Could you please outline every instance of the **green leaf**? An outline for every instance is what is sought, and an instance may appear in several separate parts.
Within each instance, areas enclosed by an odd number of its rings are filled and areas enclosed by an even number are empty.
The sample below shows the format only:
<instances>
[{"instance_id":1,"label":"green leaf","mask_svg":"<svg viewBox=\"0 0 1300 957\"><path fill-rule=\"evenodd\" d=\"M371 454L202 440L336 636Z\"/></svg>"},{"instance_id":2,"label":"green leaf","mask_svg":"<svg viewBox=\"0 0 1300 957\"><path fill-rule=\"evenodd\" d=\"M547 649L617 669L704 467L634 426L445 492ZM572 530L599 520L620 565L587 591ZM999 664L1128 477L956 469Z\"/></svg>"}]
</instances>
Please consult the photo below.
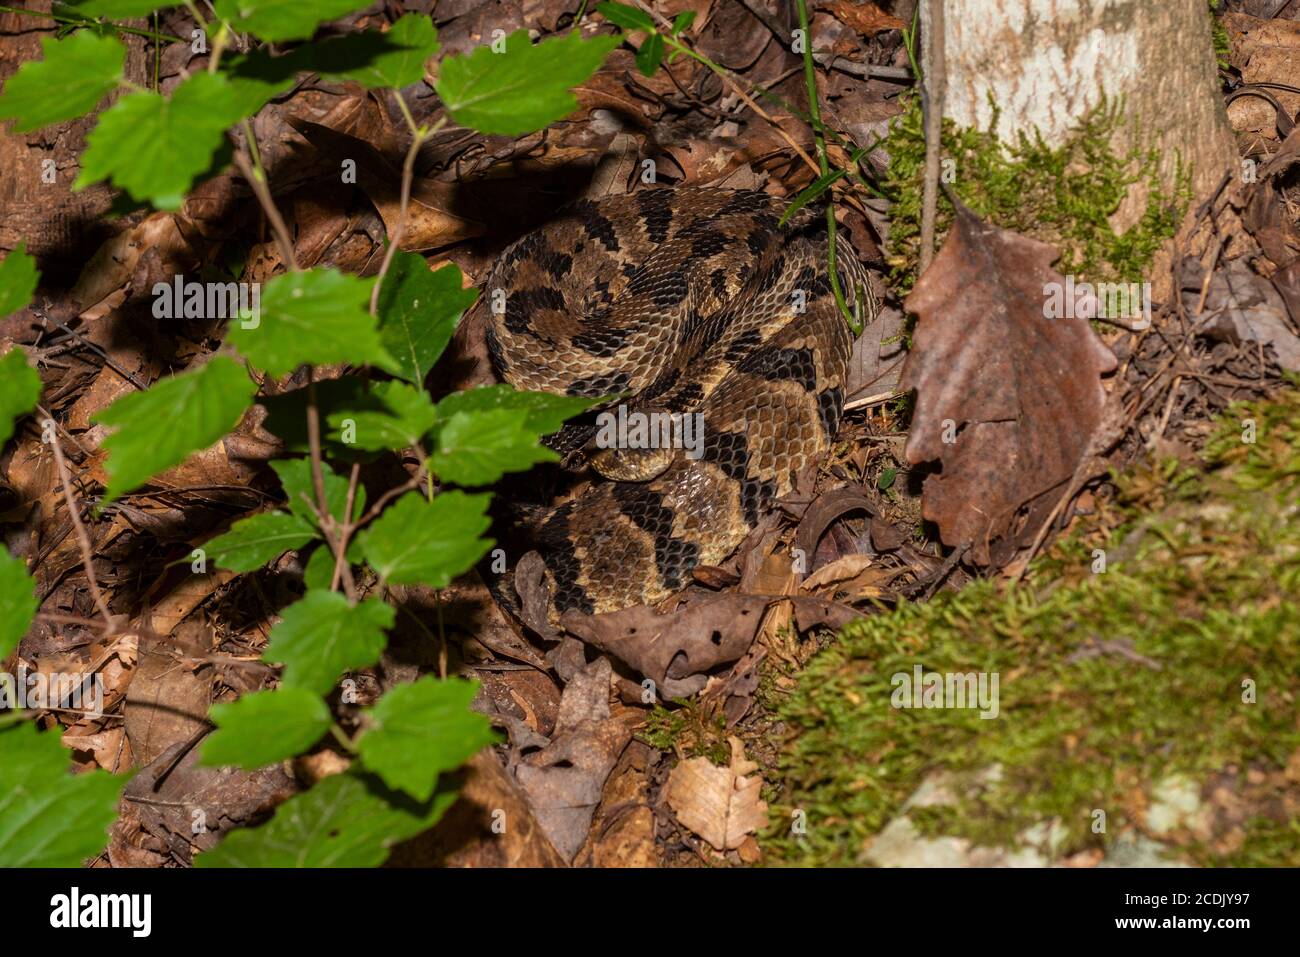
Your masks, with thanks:
<instances>
[{"instance_id":1,"label":"green leaf","mask_svg":"<svg viewBox=\"0 0 1300 957\"><path fill-rule=\"evenodd\" d=\"M201 752L202 763L212 766L235 766L251 770L300 754L312 746L326 733L332 720L329 710L320 696L303 688L285 687L243 695L234 702L217 704L211 708L211 719L219 728L205 740Z\"/></svg>"},{"instance_id":2,"label":"green leaf","mask_svg":"<svg viewBox=\"0 0 1300 957\"><path fill-rule=\"evenodd\" d=\"M328 545L323 544L312 551L303 572L303 580L309 591L329 591L332 582L335 558Z\"/></svg>"},{"instance_id":3,"label":"green leaf","mask_svg":"<svg viewBox=\"0 0 1300 957\"><path fill-rule=\"evenodd\" d=\"M578 103L569 90L585 81L597 70L607 54L621 43L621 36L598 36L584 41L576 30L532 46L526 30L518 30L507 36L505 53L495 54L489 46L480 46L468 55L448 57L441 61L436 89L454 122L485 133L520 135L538 130L574 112Z\"/></svg>"},{"instance_id":4,"label":"green leaf","mask_svg":"<svg viewBox=\"0 0 1300 957\"><path fill-rule=\"evenodd\" d=\"M639 70L645 77L653 76L662 61L664 52L664 40L661 34L653 33L647 37L638 50L635 58Z\"/></svg>"},{"instance_id":5,"label":"green leaf","mask_svg":"<svg viewBox=\"0 0 1300 957\"><path fill-rule=\"evenodd\" d=\"M284 489L290 510L312 527L316 527L316 516L304 497L315 505L316 497L309 459L286 459L272 462L271 466L279 478ZM346 506L349 480L323 464L322 469L322 478L327 506L334 519L342 523ZM358 483L353 502L353 520L363 513L366 498L365 487Z\"/></svg>"},{"instance_id":6,"label":"green leaf","mask_svg":"<svg viewBox=\"0 0 1300 957\"><path fill-rule=\"evenodd\" d=\"M692 25L696 17L696 11L692 10L687 10L678 13L674 19L670 34L674 37L678 36Z\"/></svg>"},{"instance_id":7,"label":"green leaf","mask_svg":"<svg viewBox=\"0 0 1300 957\"><path fill-rule=\"evenodd\" d=\"M219 17L229 22L231 27L240 32L249 32L266 41L276 42L310 38L319 25L370 5L370 0L313 0L309 3L298 0L216 0L215 9Z\"/></svg>"},{"instance_id":8,"label":"green leaf","mask_svg":"<svg viewBox=\"0 0 1300 957\"><path fill-rule=\"evenodd\" d=\"M439 493L431 503L415 492L408 493L388 508L358 538L365 558L380 577L389 584L426 584L435 588L445 587L457 576L469 570L495 541L478 537L490 527L491 521L486 512L491 496L487 494L470 495L459 491Z\"/></svg>"},{"instance_id":9,"label":"green leaf","mask_svg":"<svg viewBox=\"0 0 1300 957\"><path fill-rule=\"evenodd\" d=\"M321 695L328 693L343 673L376 663L388 641L384 631L392 626L395 614L392 607L372 598L352 606L341 593L326 591L310 591L299 601L283 610L281 621L272 629L262 660L285 665L282 681L283 687L299 687Z\"/></svg>"},{"instance_id":10,"label":"green leaf","mask_svg":"<svg viewBox=\"0 0 1300 957\"><path fill-rule=\"evenodd\" d=\"M389 791L376 779L350 772L331 776L279 806L270 822L258 828L233 830L217 847L194 858L196 867L251 867L272 868L375 867L383 863L393 845L433 827L455 800L456 792L448 790L438 792L428 801L418 805L402 794Z\"/></svg>"},{"instance_id":11,"label":"green leaf","mask_svg":"<svg viewBox=\"0 0 1300 957\"><path fill-rule=\"evenodd\" d=\"M465 310L471 306L477 297L476 289L464 289L461 271L452 263L432 272L420 255L398 251L381 286L379 300L380 332L383 345L398 363L393 373L420 386L450 340Z\"/></svg>"},{"instance_id":12,"label":"green leaf","mask_svg":"<svg viewBox=\"0 0 1300 957\"><path fill-rule=\"evenodd\" d=\"M374 387L366 405L354 410L344 410L331 413L327 422L336 433L351 422L354 437L351 443L364 450L403 449L419 443L438 418L436 409L423 390L403 382L392 381L378 384ZM333 438L338 439L338 434L331 433Z\"/></svg>"},{"instance_id":13,"label":"green leaf","mask_svg":"<svg viewBox=\"0 0 1300 957\"><path fill-rule=\"evenodd\" d=\"M478 691L479 683L426 677L412 683L399 685L386 693L367 714L370 725L358 742L358 751L366 767L380 776L389 787L403 791L421 802L432 796L439 774L457 768L480 750L496 741L486 716L470 710L470 704Z\"/></svg>"},{"instance_id":14,"label":"green leaf","mask_svg":"<svg viewBox=\"0 0 1300 957\"><path fill-rule=\"evenodd\" d=\"M100 852L108 842L108 828L116 818L119 795L128 778L99 770L71 775L69 752L60 744L60 732L39 732L34 722L23 721L0 731L0 779L6 783L0 791L0 867L47 867L74 868Z\"/></svg>"},{"instance_id":15,"label":"green leaf","mask_svg":"<svg viewBox=\"0 0 1300 957\"><path fill-rule=\"evenodd\" d=\"M370 363L387 369L396 365L381 343L374 319L367 310L373 279L364 279L332 269L316 269L279 275L268 281L261 290L260 319L254 327L244 322L232 324L227 339L259 369L275 376L285 375L304 364L350 363L356 365Z\"/></svg>"},{"instance_id":16,"label":"green leaf","mask_svg":"<svg viewBox=\"0 0 1300 957\"><path fill-rule=\"evenodd\" d=\"M109 502L161 472L181 463L193 452L207 448L233 429L249 406L256 388L239 362L218 355L201 368L160 380L145 391L125 395L94 416L93 421L118 428L102 444L109 453L107 468L109 480L104 501Z\"/></svg>"},{"instance_id":17,"label":"green leaf","mask_svg":"<svg viewBox=\"0 0 1300 957\"><path fill-rule=\"evenodd\" d=\"M278 395L259 397L258 401L267 411L264 427L283 442L287 452L308 454L310 447L306 422L306 411L311 390L304 387ZM316 383L314 389L319 414L324 422L333 411L355 407L365 401L365 384L359 376L344 376L337 379L326 380ZM347 453L356 451L329 441L328 434L323 434L322 438L325 454L334 457L347 457Z\"/></svg>"},{"instance_id":18,"label":"green leaf","mask_svg":"<svg viewBox=\"0 0 1300 957\"><path fill-rule=\"evenodd\" d=\"M587 398L516 390L510 386L502 384L482 387L451 394L440 401L437 406L440 421L446 421L458 413L474 413L501 410L522 411L524 415L524 427L540 436L548 435L559 430L566 420L594 406L604 403L608 397Z\"/></svg>"},{"instance_id":19,"label":"green leaf","mask_svg":"<svg viewBox=\"0 0 1300 957\"><path fill-rule=\"evenodd\" d=\"M447 481L466 486L485 485L496 481L507 472L527 470L539 462L558 461L559 457L554 451L540 444L537 432L526 427L526 414L517 410L499 409L486 412L457 412L439 429L437 439L438 447L431 457L431 466L436 475Z\"/></svg>"},{"instance_id":20,"label":"green leaf","mask_svg":"<svg viewBox=\"0 0 1300 957\"><path fill-rule=\"evenodd\" d=\"M205 549L219 567L242 573L257 569L287 551L301 548L316 537L316 529L299 515L269 511L236 521L228 532L213 539L206 544Z\"/></svg>"},{"instance_id":21,"label":"green leaf","mask_svg":"<svg viewBox=\"0 0 1300 957\"><path fill-rule=\"evenodd\" d=\"M320 70L326 77L352 80L367 88L388 88L399 89L420 82L424 74L424 66L438 51L437 32L429 16L415 13L407 13L395 22L383 36L398 48L375 57L366 65L338 71Z\"/></svg>"},{"instance_id":22,"label":"green leaf","mask_svg":"<svg viewBox=\"0 0 1300 957\"><path fill-rule=\"evenodd\" d=\"M243 118L248 95L232 86L223 75L201 72L187 78L168 98L147 90L125 96L101 116L98 125L87 135L87 147L81 158L82 168L73 188L78 191L106 177L137 201L148 201L160 209L177 210L197 176L213 168L215 153L224 144L226 129Z\"/></svg>"},{"instance_id":23,"label":"green leaf","mask_svg":"<svg viewBox=\"0 0 1300 957\"><path fill-rule=\"evenodd\" d=\"M42 40L43 60L24 63L5 84L0 96L0 119L16 118L15 132L25 132L85 115L122 82L126 49L115 37L98 35L92 31L81 31L62 41L47 37Z\"/></svg>"},{"instance_id":24,"label":"green leaf","mask_svg":"<svg viewBox=\"0 0 1300 957\"><path fill-rule=\"evenodd\" d=\"M245 116L253 116L272 98L292 88L299 72L304 71L304 51L308 48L300 48L283 55L273 55L269 48L261 47L244 56L229 58L222 66L222 73L227 79L240 112Z\"/></svg>"},{"instance_id":25,"label":"green leaf","mask_svg":"<svg viewBox=\"0 0 1300 957\"><path fill-rule=\"evenodd\" d=\"M34 258L26 254L25 243L20 242L0 264L0 318L7 317L30 304L37 285L39 275Z\"/></svg>"},{"instance_id":26,"label":"green leaf","mask_svg":"<svg viewBox=\"0 0 1300 957\"><path fill-rule=\"evenodd\" d=\"M0 548L0 659L7 657L17 646L25 634L40 606L35 596L34 582L27 572L25 562L9 554L7 550Z\"/></svg>"},{"instance_id":27,"label":"green leaf","mask_svg":"<svg viewBox=\"0 0 1300 957\"><path fill-rule=\"evenodd\" d=\"M28 364L25 352L20 348L14 348L0 359L0 447L13 435L16 420L32 410L39 400L42 389L42 382L38 373Z\"/></svg>"},{"instance_id":28,"label":"green leaf","mask_svg":"<svg viewBox=\"0 0 1300 957\"><path fill-rule=\"evenodd\" d=\"M637 8L625 4L614 2L601 2L596 5L595 9L606 19L616 25L628 30L639 30L647 32L653 32L655 28L653 20L649 14Z\"/></svg>"},{"instance_id":29,"label":"green leaf","mask_svg":"<svg viewBox=\"0 0 1300 957\"><path fill-rule=\"evenodd\" d=\"M846 168L836 169L820 176L796 196L784 212L778 225L785 225L795 213L829 189L836 181L846 175L849 169L855 169L860 159L869 151L863 147L852 152Z\"/></svg>"}]
</instances>

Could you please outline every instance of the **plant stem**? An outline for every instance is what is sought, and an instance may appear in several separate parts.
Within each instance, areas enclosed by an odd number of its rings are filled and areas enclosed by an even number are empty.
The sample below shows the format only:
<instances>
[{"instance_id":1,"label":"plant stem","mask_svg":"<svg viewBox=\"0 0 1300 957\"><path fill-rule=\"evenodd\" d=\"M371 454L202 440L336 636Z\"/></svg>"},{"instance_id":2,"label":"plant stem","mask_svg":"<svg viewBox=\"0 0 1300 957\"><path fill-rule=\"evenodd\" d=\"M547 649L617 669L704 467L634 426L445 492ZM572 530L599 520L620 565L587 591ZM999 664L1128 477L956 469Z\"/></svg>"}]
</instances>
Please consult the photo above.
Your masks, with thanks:
<instances>
[{"instance_id":1,"label":"plant stem","mask_svg":"<svg viewBox=\"0 0 1300 957\"><path fill-rule=\"evenodd\" d=\"M234 154L234 162L245 179L251 186L269 221L286 265L291 271L299 271L295 255L292 241L286 225L272 199L264 173L254 169L250 164L249 159L237 149ZM250 151L256 148L251 145L255 140L249 135Z\"/></svg>"},{"instance_id":2,"label":"plant stem","mask_svg":"<svg viewBox=\"0 0 1300 957\"><path fill-rule=\"evenodd\" d=\"M820 113L819 97L817 91L815 70L811 47L811 34L805 0L797 0L798 15L804 40L803 53L805 80L808 92L810 115L813 121L814 140L817 150L821 177L828 175L830 170ZM839 282L837 263L837 222L835 216L834 193L832 189L827 205L826 214L828 238L828 270L832 292L839 310L854 333L859 335L861 328L849 308Z\"/></svg>"},{"instance_id":3,"label":"plant stem","mask_svg":"<svg viewBox=\"0 0 1300 957\"><path fill-rule=\"evenodd\" d=\"M323 459L321 443L319 409L314 377L308 381L307 427L312 480L316 498L317 515L320 526L335 557L335 574L340 577L346 595L350 602L356 603L358 596L355 584L344 557L346 548L336 522L329 508L323 480ZM355 487L350 492L355 493Z\"/></svg>"},{"instance_id":4,"label":"plant stem","mask_svg":"<svg viewBox=\"0 0 1300 957\"><path fill-rule=\"evenodd\" d=\"M6 5L0 5L0 11L24 16L45 18L61 23L81 25L88 25L100 22L89 18L67 16L48 12L36 11L13 7ZM165 40L169 42L186 42L182 38L157 32L122 26L108 21L103 21L102 25L121 33L144 37L156 40Z\"/></svg>"},{"instance_id":5,"label":"plant stem","mask_svg":"<svg viewBox=\"0 0 1300 957\"><path fill-rule=\"evenodd\" d=\"M377 316L381 288L405 233L410 197L414 174L414 165L420 146L446 124L446 117L441 118L429 129L417 125L400 91L393 90L395 97L412 133L412 140L403 163L398 220L389 237L389 242L371 293L369 308L371 315Z\"/></svg>"},{"instance_id":6,"label":"plant stem","mask_svg":"<svg viewBox=\"0 0 1300 957\"><path fill-rule=\"evenodd\" d=\"M942 119L945 81L943 4L934 0L928 0L930 15L926 39L929 53L927 73L921 87L925 126L926 150L924 171L919 258L919 272L924 273L934 256L938 193L942 144Z\"/></svg>"}]
</instances>

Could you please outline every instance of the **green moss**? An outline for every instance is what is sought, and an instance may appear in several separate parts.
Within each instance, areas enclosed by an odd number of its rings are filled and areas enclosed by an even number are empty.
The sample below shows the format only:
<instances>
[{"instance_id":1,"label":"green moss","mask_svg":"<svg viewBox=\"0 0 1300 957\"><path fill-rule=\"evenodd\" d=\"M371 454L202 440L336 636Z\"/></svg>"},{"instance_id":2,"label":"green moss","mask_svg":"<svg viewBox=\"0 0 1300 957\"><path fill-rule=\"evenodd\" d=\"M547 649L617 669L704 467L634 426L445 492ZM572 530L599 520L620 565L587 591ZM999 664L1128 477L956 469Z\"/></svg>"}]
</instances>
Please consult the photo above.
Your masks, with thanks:
<instances>
[{"instance_id":1,"label":"green moss","mask_svg":"<svg viewBox=\"0 0 1300 957\"><path fill-rule=\"evenodd\" d=\"M1217 67L1221 70L1228 70L1230 66L1230 42L1228 34L1219 17L1222 5L1220 0L1208 0L1213 45Z\"/></svg>"},{"instance_id":2,"label":"green moss","mask_svg":"<svg viewBox=\"0 0 1300 957\"><path fill-rule=\"evenodd\" d=\"M687 757L705 756L713 763L723 765L728 763L730 753L727 738L724 716L720 713L711 716L705 715L694 700L673 699L671 708L658 703L647 715L645 726L638 733L639 738L660 751L676 751Z\"/></svg>"},{"instance_id":3,"label":"green moss","mask_svg":"<svg viewBox=\"0 0 1300 957\"><path fill-rule=\"evenodd\" d=\"M1099 105L1073 128L1059 147L1049 147L1039 135L1020 134L1015 144L1001 143L994 133L998 120L997 104L988 130L957 129L950 120L944 120L942 156L954 163L951 187L964 204L992 222L1059 247L1062 257L1056 268L1094 282L1139 282L1154 253L1174 233L1191 199L1190 177L1179 161L1171 189L1161 182L1156 151L1135 149L1122 156L1112 148L1117 134L1126 133L1119 103ZM905 292L915 282L919 248L925 145L923 121L918 98L913 98L904 113L895 120L884 146L891 159L882 185L892 200L889 258L894 283ZM1108 221L1129 192L1129 188L1146 175L1150 194L1142 218L1124 233L1116 233ZM936 224L940 240L951 222L952 206L941 194Z\"/></svg>"},{"instance_id":4,"label":"green moss","mask_svg":"<svg viewBox=\"0 0 1300 957\"><path fill-rule=\"evenodd\" d=\"M1291 387L1270 402L1234 407L1220 425L1199 468L1160 463L1122 482L1118 499L1102 507L1091 528L1078 530L1034 566L1030 588L985 581L849 625L838 642L815 658L778 713L791 730L779 776L781 794L764 848L775 862L851 864L931 771L973 772L1000 765L1001 776L951 806L913 813L922 832L961 835L986 845L1011 846L1028 827L1058 818L1064 837L1061 855L1107 845L1124 830L1140 825L1153 785L1171 772L1243 786L1246 775L1276 783L1300 747L1300 607L1300 389ZM1199 844L1179 833L1171 837L1185 857L1203 864L1300 863L1300 824L1277 817L1283 784L1267 784L1272 798L1244 827L1245 842ZM984 721L975 709L891 707L892 677L920 665L927 671L998 673L1000 716ZM807 815L807 835L790 835L788 825L795 808ZM1106 548L1107 571L1092 573L1096 546ZM1106 833L1092 833L1093 812L1106 813ZM1242 442L1246 420L1253 420L1256 442ZM1257 689L1254 703L1243 701L1243 681Z\"/></svg>"}]
</instances>

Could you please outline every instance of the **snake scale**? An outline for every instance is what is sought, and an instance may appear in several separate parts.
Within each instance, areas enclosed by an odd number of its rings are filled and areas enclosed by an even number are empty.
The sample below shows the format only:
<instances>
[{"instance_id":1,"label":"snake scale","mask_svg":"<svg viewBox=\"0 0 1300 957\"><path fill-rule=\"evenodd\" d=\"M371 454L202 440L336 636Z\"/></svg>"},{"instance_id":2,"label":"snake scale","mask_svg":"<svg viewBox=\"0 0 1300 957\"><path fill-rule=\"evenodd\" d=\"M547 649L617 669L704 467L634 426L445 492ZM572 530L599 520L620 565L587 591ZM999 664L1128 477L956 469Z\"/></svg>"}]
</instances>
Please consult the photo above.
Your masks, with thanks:
<instances>
[{"instance_id":1,"label":"snake scale","mask_svg":"<svg viewBox=\"0 0 1300 957\"><path fill-rule=\"evenodd\" d=\"M697 414L703 425L702 449L599 449L586 461L603 478L578 497L545 512L533 530L557 613L572 608L591 613L656 602L689 583L695 566L720 564L735 549L777 500L791 492L799 470L830 447L842 411L851 335L832 295L824 218L802 210L780 226L786 202L761 192L702 188L663 188L573 204L557 219L506 248L488 277L479 307L488 312L487 346L498 375L516 388L587 397L618 395L630 412ZM852 304L858 290L863 317L874 318L876 306L870 278L844 243L837 260L841 287ZM591 444L594 426L566 431L568 445Z\"/></svg>"}]
</instances>

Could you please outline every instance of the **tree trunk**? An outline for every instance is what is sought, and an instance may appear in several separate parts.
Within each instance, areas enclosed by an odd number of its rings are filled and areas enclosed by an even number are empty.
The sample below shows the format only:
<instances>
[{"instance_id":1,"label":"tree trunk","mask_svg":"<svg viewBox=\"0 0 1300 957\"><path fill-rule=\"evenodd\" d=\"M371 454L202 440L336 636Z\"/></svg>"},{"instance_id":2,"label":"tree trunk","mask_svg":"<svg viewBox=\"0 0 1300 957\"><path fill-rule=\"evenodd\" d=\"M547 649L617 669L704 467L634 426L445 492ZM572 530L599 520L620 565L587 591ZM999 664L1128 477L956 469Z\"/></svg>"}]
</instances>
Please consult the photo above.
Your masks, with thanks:
<instances>
[{"instance_id":1,"label":"tree trunk","mask_svg":"<svg viewBox=\"0 0 1300 957\"><path fill-rule=\"evenodd\" d=\"M1122 155L1130 145L1160 151L1160 178L1166 190L1173 186L1179 157L1191 177L1194 196L1208 196L1238 160L1221 98L1216 95L1214 55L1206 0L922 0L923 37L930 36L934 2L943 3L943 115L962 127L989 128L994 116L990 96L1000 111L995 131L1004 142L1037 130L1049 144L1058 146L1073 125L1105 99L1122 98L1124 118L1136 124L1138 143L1113 143L1113 150ZM1136 222L1146 205L1146 177L1136 182L1111 223L1121 231ZM929 41L923 41L923 70L929 78L932 52Z\"/></svg>"}]
</instances>

